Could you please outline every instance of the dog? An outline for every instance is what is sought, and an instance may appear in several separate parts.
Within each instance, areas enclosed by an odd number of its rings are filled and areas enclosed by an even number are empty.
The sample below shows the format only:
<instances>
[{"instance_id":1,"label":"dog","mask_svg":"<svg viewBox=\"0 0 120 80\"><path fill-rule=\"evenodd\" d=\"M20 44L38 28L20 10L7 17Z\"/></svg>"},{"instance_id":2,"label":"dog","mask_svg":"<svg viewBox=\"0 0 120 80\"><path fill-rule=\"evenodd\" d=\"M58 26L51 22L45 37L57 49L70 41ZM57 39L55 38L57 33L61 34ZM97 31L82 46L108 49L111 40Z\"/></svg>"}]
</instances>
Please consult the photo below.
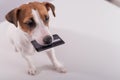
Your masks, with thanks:
<instances>
[{"instance_id":1,"label":"dog","mask_svg":"<svg viewBox=\"0 0 120 80\"><path fill-rule=\"evenodd\" d=\"M21 5L20 7L14 9L7 13L5 17L7 21L12 25L10 26L9 27L8 32L9 38L12 44L15 48L15 51L21 53L22 56L26 61L28 65L28 74L33 75L35 75L37 70L36 69L36 68L32 62L31 57L36 52L34 48L31 43L32 40L36 40L39 44L43 45L47 45L53 42L53 38L49 30L49 16L48 11L51 9L52 12L54 17L55 17L55 7L52 3L46 2L29 2L29 3ZM54 67L58 72L65 73L66 71L66 70L62 64L58 61L55 55L55 52L53 48L50 49L45 51L52 63Z\"/></svg>"}]
</instances>

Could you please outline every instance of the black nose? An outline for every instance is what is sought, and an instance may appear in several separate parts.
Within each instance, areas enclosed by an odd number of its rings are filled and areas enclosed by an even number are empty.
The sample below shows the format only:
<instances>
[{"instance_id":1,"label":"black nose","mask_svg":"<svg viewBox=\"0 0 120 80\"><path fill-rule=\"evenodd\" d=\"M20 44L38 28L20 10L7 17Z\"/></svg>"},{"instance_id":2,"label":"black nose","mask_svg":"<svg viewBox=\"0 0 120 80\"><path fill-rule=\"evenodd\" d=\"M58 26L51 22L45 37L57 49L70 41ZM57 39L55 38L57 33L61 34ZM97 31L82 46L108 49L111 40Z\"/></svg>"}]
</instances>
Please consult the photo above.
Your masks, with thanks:
<instances>
[{"instance_id":1,"label":"black nose","mask_svg":"<svg viewBox=\"0 0 120 80\"><path fill-rule=\"evenodd\" d=\"M44 37L43 40L44 44L48 44L52 43L52 37L49 35L48 35Z\"/></svg>"}]
</instances>

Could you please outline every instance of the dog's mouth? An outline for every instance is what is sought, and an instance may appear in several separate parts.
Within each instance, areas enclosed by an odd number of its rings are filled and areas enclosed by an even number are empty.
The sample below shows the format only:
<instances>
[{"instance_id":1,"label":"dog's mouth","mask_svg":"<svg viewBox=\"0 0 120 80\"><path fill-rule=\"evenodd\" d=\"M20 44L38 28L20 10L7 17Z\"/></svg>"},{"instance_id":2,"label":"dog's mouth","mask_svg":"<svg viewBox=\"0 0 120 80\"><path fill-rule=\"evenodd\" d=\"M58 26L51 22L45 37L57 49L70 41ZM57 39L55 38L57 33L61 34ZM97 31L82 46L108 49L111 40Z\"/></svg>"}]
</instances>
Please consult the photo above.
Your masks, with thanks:
<instances>
[{"instance_id":1,"label":"dog's mouth","mask_svg":"<svg viewBox=\"0 0 120 80\"><path fill-rule=\"evenodd\" d=\"M42 46L47 46L52 45L52 44L61 40L60 38L56 37L56 34L52 36L52 42L48 44L44 44L44 42L41 42L41 43L37 41L36 40L32 40L35 41L36 41L36 43ZM32 42L32 41L31 41L31 42Z\"/></svg>"},{"instance_id":2,"label":"dog's mouth","mask_svg":"<svg viewBox=\"0 0 120 80\"><path fill-rule=\"evenodd\" d=\"M52 43L43 45L39 44L36 40L31 41L31 42L34 47L38 52L41 51L54 47L65 43L57 34L55 34L53 35L53 39Z\"/></svg>"},{"instance_id":3,"label":"dog's mouth","mask_svg":"<svg viewBox=\"0 0 120 80\"><path fill-rule=\"evenodd\" d=\"M46 35L48 36L44 36L43 38L35 39L31 40L34 41L38 42L36 43L42 46L46 46L51 45L54 41L54 39L52 35Z\"/></svg>"}]
</instances>

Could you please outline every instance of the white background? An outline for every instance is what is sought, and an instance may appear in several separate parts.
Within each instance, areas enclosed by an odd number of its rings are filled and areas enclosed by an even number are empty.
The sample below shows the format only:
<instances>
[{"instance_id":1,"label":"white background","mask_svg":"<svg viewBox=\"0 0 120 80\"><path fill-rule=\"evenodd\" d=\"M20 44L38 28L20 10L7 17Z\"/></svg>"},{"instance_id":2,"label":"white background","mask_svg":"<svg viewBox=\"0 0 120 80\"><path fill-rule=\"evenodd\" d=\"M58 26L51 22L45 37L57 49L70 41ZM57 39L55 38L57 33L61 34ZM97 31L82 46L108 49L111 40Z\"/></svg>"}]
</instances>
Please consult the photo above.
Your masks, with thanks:
<instances>
[{"instance_id":1,"label":"white background","mask_svg":"<svg viewBox=\"0 0 120 80\"><path fill-rule=\"evenodd\" d=\"M34 60L38 70L38 74L35 76L31 76L27 75L26 70L27 70L26 66L27 66L25 62L20 55L14 52L13 47L9 45L7 37L5 36L8 25L7 22L2 22L0 26L0 79L3 80L40 80L38 79L45 80L97 80L120 80L120 8L117 7L103 0L56 0L52 1L56 7L56 13L57 17L53 18L51 12L51 23L50 21L51 29L52 33L56 33L60 35L66 43L67 44L55 48L56 50L56 54L58 58L65 66L68 70L68 74L62 74L55 72L51 66L50 62L45 54L46 53L39 53L33 56L33 60ZM13 2L13 6L14 4L16 2ZM10 6L6 6L4 7L8 7Z\"/></svg>"}]
</instances>

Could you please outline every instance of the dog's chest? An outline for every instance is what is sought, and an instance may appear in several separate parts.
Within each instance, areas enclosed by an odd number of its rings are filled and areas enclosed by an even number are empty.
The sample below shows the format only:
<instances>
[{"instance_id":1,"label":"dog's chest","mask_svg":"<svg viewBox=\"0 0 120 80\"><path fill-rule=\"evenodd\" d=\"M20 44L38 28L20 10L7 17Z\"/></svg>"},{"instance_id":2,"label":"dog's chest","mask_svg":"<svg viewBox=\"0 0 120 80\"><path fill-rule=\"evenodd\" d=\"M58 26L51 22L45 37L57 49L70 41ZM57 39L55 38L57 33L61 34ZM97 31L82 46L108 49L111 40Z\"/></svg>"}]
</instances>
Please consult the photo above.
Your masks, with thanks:
<instances>
[{"instance_id":1,"label":"dog's chest","mask_svg":"<svg viewBox=\"0 0 120 80\"><path fill-rule=\"evenodd\" d=\"M29 37L25 35L22 31L18 29L13 25L11 25L10 27L9 25L8 32L8 37L10 40L11 42L12 40L12 44L17 50L18 51L25 54L34 54L35 52L35 50L31 43L31 41Z\"/></svg>"}]
</instances>

